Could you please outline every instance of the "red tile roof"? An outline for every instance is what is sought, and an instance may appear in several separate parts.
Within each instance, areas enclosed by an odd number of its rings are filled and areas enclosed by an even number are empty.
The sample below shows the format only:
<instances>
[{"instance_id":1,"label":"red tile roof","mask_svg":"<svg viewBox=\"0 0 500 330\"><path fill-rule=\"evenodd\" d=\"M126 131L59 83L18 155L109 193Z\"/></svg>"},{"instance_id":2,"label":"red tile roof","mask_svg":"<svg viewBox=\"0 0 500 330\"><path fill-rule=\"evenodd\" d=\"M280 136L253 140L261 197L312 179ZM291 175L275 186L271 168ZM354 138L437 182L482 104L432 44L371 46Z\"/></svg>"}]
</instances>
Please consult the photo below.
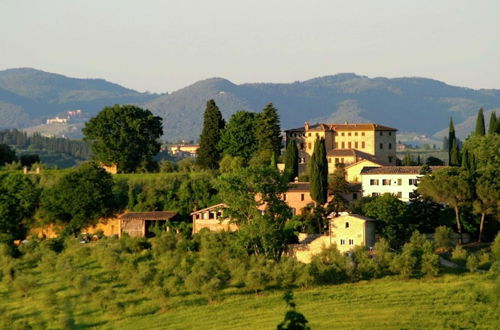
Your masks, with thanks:
<instances>
[{"instance_id":1,"label":"red tile roof","mask_svg":"<svg viewBox=\"0 0 500 330\"><path fill-rule=\"evenodd\" d=\"M371 130L378 131L397 131L397 129L382 125L371 123L342 124L324 123L312 125L309 126L309 131L324 131L328 130L345 131L373 131ZM298 127L300 128L295 128L284 131L286 132L303 132L305 127Z\"/></svg>"},{"instance_id":2,"label":"red tile roof","mask_svg":"<svg viewBox=\"0 0 500 330\"><path fill-rule=\"evenodd\" d=\"M177 214L176 212L168 211L154 211L150 212L128 212L118 217L122 220L169 220L176 216Z\"/></svg>"},{"instance_id":3,"label":"red tile roof","mask_svg":"<svg viewBox=\"0 0 500 330\"><path fill-rule=\"evenodd\" d=\"M384 166L382 167L364 167L361 172L362 175L373 174L420 174L421 166ZM438 170L443 168L446 166L430 166L432 171Z\"/></svg>"}]
</instances>

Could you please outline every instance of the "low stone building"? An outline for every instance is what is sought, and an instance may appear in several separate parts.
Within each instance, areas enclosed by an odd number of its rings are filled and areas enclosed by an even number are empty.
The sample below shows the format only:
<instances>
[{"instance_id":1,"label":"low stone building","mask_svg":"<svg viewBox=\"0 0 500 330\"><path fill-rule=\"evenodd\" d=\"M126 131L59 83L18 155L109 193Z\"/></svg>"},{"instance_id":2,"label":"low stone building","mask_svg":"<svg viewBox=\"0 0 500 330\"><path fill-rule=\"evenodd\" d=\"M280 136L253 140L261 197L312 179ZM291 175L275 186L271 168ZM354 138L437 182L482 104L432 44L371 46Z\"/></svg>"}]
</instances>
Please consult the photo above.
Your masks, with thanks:
<instances>
[{"instance_id":1,"label":"low stone building","mask_svg":"<svg viewBox=\"0 0 500 330\"><path fill-rule=\"evenodd\" d=\"M178 213L169 211L154 211L152 212L127 212L118 217L119 221L119 236L125 233L132 237L149 237L154 236L154 232L152 231L155 226L160 227L164 227L165 230L168 230L167 222L172 221Z\"/></svg>"},{"instance_id":2,"label":"low stone building","mask_svg":"<svg viewBox=\"0 0 500 330\"><path fill-rule=\"evenodd\" d=\"M238 229L237 224L231 223L229 219L223 218L223 213L226 205L222 203L221 204L217 204L191 213L192 219L193 229L192 231L194 235L199 232L205 228L211 231L234 231Z\"/></svg>"},{"instance_id":3,"label":"low stone building","mask_svg":"<svg viewBox=\"0 0 500 330\"><path fill-rule=\"evenodd\" d=\"M375 221L376 220L359 215L353 214L344 214L330 220L330 230L331 244L335 244L340 252L346 252L351 250L357 246L363 246L367 248L372 248L375 243Z\"/></svg>"}]
</instances>

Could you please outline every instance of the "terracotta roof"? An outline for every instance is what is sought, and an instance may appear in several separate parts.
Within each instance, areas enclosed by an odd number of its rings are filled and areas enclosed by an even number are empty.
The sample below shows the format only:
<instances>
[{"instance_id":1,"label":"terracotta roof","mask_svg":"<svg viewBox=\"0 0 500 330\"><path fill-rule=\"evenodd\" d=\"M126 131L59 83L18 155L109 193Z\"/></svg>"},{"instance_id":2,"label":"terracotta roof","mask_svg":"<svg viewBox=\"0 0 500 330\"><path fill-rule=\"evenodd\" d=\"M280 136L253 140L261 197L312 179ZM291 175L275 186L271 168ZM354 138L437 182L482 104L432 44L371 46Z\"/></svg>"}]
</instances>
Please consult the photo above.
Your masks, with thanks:
<instances>
[{"instance_id":1,"label":"terracotta roof","mask_svg":"<svg viewBox=\"0 0 500 330\"><path fill-rule=\"evenodd\" d=\"M177 214L176 212L168 211L154 211L150 212L128 212L118 217L122 220L169 220L176 216Z\"/></svg>"},{"instance_id":2,"label":"terracotta roof","mask_svg":"<svg viewBox=\"0 0 500 330\"><path fill-rule=\"evenodd\" d=\"M190 215L192 215L205 212L208 211L216 209L222 209L227 207L227 205L223 203L218 203L220 204L216 204L203 209L198 210L191 213Z\"/></svg>"},{"instance_id":3,"label":"terracotta roof","mask_svg":"<svg viewBox=\"0 0 500 330\"><path fill-rule=\"evenodd\" d=\"M375 219L370 218L357 214L343 214L338 217L332 218L332 221L336 221L334 220L339 219L346 217L353 217L361 220L368 221L378 221Z\"/></svg>"},{"instance_id":4,"label":"terracotta roof","mask_svg":"<svg viewBox=\"0 0 500 330\"><path fill-rule=\"evenodd\" d=\"M371 123L342 124L324 123L312 125L309 126L309 131L323 131L327 130L350 131L369 131L373 130L378 131L397 131L397 129L382 125ZM300 127L296 128L285 130L285 132L304 132L304 127Z\"/></svg>"},{"instance_id":5,"label":"terracotta roof","mask_svg":"<svg viewBox=\"0 0 500 330\"><path fill-rule=\"evenodd\" d=\"M310 183L308 182L293 182L289 184L289 188L288 191L309 191L310 189Z\"/></svg>"},{"instance_id":6,"label":"terracotta roof","mask_svg":"<svg viewBox=\"0 0 500 330\"><path fill-rule=\"evenodd\" d=\"M420 174L421 166L383 166L381 167L364 167L361 171L361 175L366 174L364 175L371 174L369 175L376 174ZM438 170L447 167L445 166L430 166L432 171Z\"/></svg>"},{"instance_id":7,"label":"terracotta roof","mask_svg":"<svg viewBox=\"0 0 500 330\"><path fill-rule=\"evenodd\" d=\"M327 157L354 157L362 159L356 162L358 162L362 160L369 160L374 162L378 164L381 163L376 157L370 154L360 151L356 149L335 149L331 150L327 150Z\"/></svg>"}]
</instances>

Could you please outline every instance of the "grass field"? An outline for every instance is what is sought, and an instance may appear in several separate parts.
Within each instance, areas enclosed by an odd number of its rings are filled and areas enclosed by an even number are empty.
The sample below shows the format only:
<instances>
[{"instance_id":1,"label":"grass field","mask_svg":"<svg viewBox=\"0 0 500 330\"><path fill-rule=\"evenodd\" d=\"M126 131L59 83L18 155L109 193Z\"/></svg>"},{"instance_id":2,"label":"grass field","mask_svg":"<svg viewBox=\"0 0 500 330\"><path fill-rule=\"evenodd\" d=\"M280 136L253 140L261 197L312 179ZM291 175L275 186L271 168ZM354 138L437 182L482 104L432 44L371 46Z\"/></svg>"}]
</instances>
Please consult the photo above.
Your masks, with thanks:
<instances>
[{"instance_id":1,"label":"grass field","mask_svg":"<svg viewBox=\"0 0 500 330\"><path fill-rule=\"evenodd\" d=\"M259 295L226 290L216 301L209 304L205 297L197 295L180 296L169 298L160 298L153 292L128 288L125 284L109 282L107 288L101 285L100 294L75 294L65 280L53 274L41 277L39 271L33 270L38 285L25 297L9 289L5 282L0 285L0 315L12 324L12 328L25 328L27 323L34 328L47 329L63 328L67 325L64 318L56 317L57 311L64 311L63 316L71 316L75 323L71 328L137 329L273 329L281 321L286 310L281 291L268 291ZM353 328L366 329L390 329L455 328L475 328L492 329L500 327L500 317L498 311L498 285L485 274L447 274L434 279L408 280L404 281L392 277L376 280L356 283L296 290L294 294L298 311L305 315L313 329ZM97 268L93 271L106 282L104 274ZM90 262L87 267L94 268Z\"/></svg>"}]
</instances>

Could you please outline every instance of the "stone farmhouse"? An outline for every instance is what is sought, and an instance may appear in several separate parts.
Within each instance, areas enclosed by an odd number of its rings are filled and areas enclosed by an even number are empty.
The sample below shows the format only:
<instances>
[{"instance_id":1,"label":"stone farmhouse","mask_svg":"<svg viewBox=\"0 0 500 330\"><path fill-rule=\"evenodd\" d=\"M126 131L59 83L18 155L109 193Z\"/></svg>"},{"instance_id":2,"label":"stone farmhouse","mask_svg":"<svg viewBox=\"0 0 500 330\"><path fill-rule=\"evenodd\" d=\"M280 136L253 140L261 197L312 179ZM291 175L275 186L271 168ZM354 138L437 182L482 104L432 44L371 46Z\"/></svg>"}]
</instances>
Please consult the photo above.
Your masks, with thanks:
<instances>
[{"instance_id":1,"label":"stone farmhouse","mask_svg":"<svg viewBox=\"0 0 500 330\"><path fill-rule=\"evenodd\" d=\"M396 133L397 129L389 127L371 123L350 124L346 122L345 124L326 124L324 123L311 125L307 121L303 127L287 130L285 131L287 142L292 140L296 141L299 153L299 172L302 173L306 170L308 161L313 154L315 140L322 137L325 141L329 171L331 174L335 169L335 164L342 163L348 165L364 160L369 160L375 163L383 165L396 165Z\"/></svg>"}]
</instances>

